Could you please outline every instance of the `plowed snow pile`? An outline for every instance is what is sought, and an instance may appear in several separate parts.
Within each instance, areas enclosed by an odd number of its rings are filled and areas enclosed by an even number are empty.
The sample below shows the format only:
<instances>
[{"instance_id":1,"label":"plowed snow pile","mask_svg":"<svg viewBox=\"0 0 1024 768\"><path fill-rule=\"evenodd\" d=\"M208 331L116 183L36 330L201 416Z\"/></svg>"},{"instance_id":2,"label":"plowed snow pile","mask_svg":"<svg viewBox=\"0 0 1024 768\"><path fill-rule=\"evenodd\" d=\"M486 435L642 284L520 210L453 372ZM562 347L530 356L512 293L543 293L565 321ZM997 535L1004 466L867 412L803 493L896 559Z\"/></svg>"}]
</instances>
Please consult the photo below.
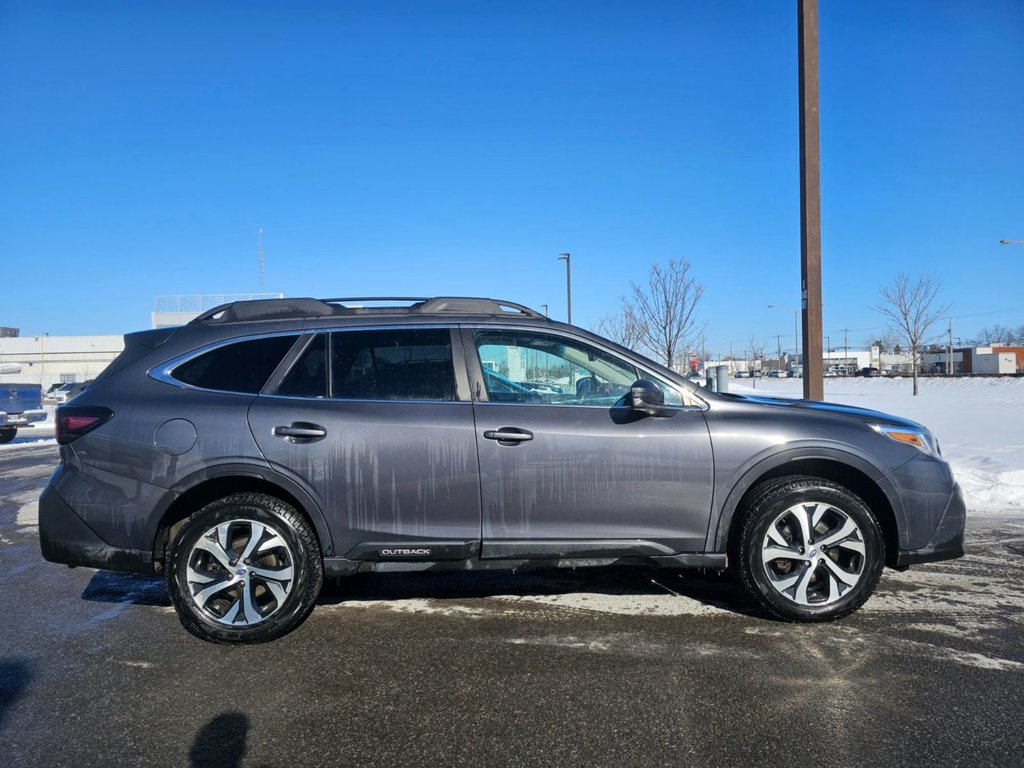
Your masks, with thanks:
<instances>
[{"instance_id":1,"label":"plowed snow pile","mask_svg":"<svg viewBox=\"0 0 1024 768\"><path fill-rule=\"evenodd\" d=\"M878 410L909 418L926 426L937 436L942 449L964 491L970 514L1024 513L1024 378L983 378L921 379L919 396L912 396L912 380L901 378L862 378L826 379L824 398L828 401ZM757 379L756 394L798 397L802 395L802 381L798 379ZM749 380L730 380L730 392L752 393Z\"/></svg>"}]
</instances>

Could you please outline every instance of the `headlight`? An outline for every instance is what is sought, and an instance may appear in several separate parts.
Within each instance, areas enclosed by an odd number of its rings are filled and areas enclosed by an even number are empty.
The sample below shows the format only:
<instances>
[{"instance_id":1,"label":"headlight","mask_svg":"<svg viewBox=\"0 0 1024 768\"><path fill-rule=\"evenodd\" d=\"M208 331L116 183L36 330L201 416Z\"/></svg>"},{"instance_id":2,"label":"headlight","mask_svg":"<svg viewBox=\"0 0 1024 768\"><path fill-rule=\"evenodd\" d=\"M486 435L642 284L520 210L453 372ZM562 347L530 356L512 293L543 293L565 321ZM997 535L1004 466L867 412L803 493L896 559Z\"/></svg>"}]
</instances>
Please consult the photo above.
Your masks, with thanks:
<instances>
[{"instance_id":1,"label":"headlight","mask_svg":"<svg viewBox=\"0 0 1024 768\"><path fill-rule=\"evenodd\" d=\"M937 440L926 430L922 429L884 425L873 425L873 428L881 434L899 442L915 447L927 455L935 457L941 456Z\"/></svg>"}]
</instances>

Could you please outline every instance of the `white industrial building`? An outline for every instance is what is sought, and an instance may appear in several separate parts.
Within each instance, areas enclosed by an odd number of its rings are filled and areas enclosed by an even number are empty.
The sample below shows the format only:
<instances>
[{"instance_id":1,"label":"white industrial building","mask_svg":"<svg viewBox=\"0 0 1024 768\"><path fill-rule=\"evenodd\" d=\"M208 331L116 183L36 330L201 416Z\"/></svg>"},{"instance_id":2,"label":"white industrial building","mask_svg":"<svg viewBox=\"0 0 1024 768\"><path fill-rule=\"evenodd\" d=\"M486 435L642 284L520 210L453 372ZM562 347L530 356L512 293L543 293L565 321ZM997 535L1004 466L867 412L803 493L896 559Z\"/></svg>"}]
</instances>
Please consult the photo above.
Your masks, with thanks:
<instances>
[{"instance_id":1,"label":"white industrial building","mask_svg":"<svg viewBox=\"0 0 1024 768\"><path fill-rule=\"evenodd\" d=\"M124 344L122 335L65 336L60 337L41 335L37 336L9 337L0 338L0 369L7 371L3 375L3 382L41 384L45 391L51 384L84 381L94 378L122 351Z\"/></svg>"},{"instance_id":2,"label":"white industrial building","mask_svg":"<svg viewBox=\"0 0 1024 768\"><path fill-rule=\"evenodd\" d=\"M159 328L184 325L199 315L220 305L236 301L285 298L283 293L264 294L221 294L161 296L156 298L151 316L151 328Z\"/></svg>"}]
</instances>

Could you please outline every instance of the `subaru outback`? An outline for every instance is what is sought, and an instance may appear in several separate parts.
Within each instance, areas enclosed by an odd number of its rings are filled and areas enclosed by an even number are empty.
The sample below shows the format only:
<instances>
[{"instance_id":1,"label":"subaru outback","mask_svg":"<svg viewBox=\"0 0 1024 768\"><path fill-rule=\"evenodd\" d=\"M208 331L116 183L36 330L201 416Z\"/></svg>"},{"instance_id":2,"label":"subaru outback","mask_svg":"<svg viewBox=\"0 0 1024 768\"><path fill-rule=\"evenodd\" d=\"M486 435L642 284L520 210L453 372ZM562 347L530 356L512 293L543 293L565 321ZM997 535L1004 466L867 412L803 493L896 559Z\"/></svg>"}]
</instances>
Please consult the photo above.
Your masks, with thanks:
<instances>
[{"instance_id":1,"label":"subaru outback","mask_svg":"<svg viewBox=\"0 0 1024 768\"><path fill-rule=\"evenodd\" d=\"M792 621L824 621L849 615L871 596L884 566L896 568L963 555L964 500L933 435L919 424L879 412L831 404L711 392L629 349L516 304L488 299L281 299L235 302L206 312L184 326L127 334L123 353L85 390L56 413L61 460L40 500L40 545L47 560L67 565L162 574L184 628L209 641L250 644L280 638L312 612L324 578L370 571L478 570L533 563L566 566L619 563L735 571L752 597L777 617Z\"/></svg>"}]
</instances>

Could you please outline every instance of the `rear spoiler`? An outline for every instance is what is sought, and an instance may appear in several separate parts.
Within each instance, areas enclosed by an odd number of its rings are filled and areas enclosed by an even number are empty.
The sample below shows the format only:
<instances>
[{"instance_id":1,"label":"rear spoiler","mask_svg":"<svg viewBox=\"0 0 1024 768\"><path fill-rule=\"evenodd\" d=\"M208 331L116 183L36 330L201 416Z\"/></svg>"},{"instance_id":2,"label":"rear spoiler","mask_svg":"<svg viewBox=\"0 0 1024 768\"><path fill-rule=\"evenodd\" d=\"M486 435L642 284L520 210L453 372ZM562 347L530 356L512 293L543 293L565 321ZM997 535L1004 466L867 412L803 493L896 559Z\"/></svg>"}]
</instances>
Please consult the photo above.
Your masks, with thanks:
<instances>
[{"instance_id":1,"label":"rear spoiler","mask_svg":"<svg viewBox=\"0 0 1024 768\"><path fill-rule=\"evenodd\" d=\"M101 381L145 356L165 343L176 333L179 327L166 327L129 333L124 335L124 349L95 379L94 383Z\"/></svg>"},{"instance_id":2,"label":"rear spoiler","mask_svg":"<svg viewBox=\"0 0 1024 768\"><path fill-rule=\"evenodd\" d=\"M146 330L124 334L125 347L135 344L151 349L156 349L167 341L180 328L177 326Z\"/></svg>"}]
</instances>

